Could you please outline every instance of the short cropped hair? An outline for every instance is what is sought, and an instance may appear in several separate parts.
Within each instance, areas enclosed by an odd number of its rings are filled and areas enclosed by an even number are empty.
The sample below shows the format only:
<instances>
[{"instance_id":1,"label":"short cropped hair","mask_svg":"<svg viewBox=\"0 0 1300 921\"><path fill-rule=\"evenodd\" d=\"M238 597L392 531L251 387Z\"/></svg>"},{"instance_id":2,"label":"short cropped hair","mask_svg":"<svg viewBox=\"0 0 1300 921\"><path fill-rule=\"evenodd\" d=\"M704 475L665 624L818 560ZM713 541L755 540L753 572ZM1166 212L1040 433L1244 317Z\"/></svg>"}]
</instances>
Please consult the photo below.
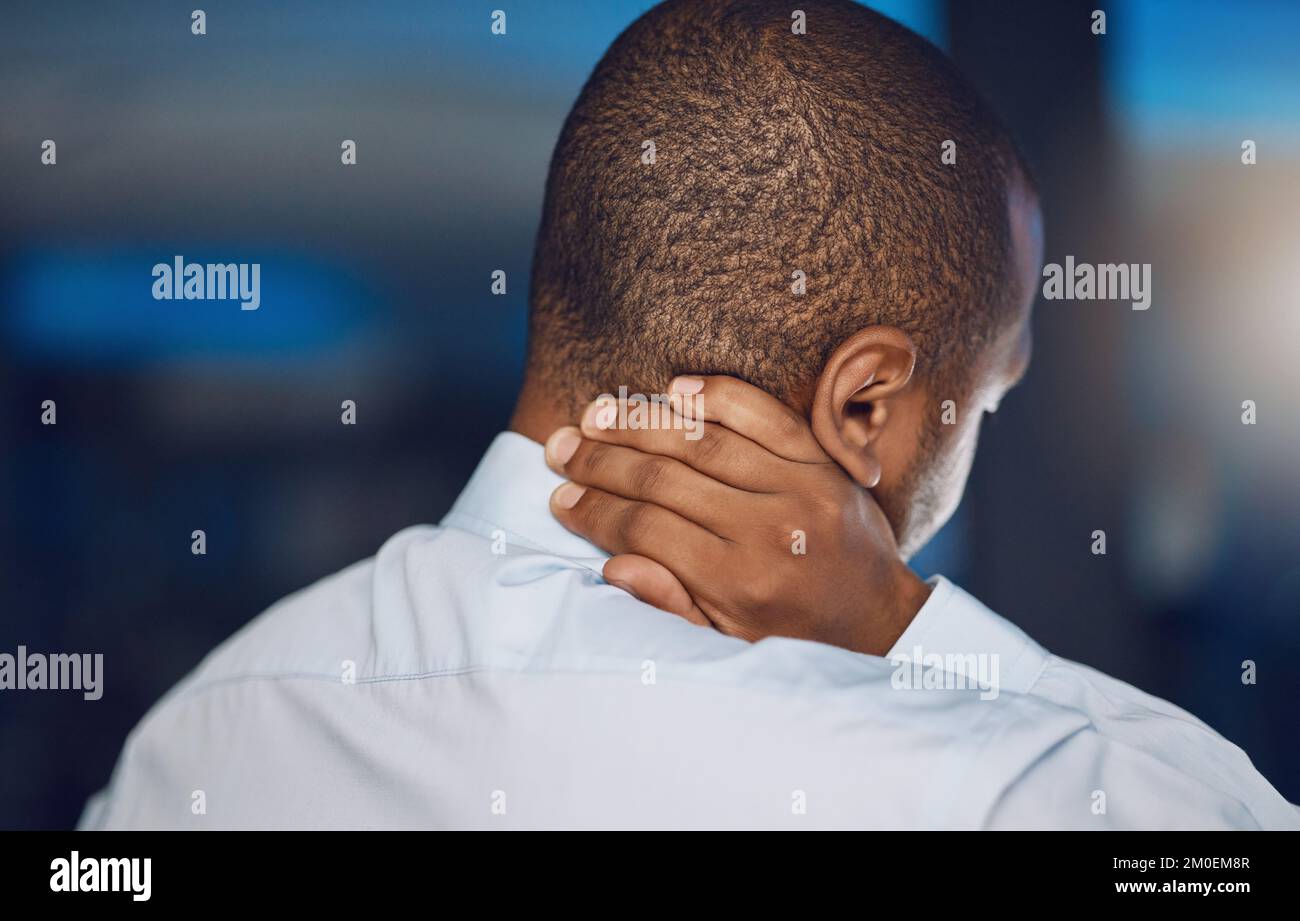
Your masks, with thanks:
<instances>
[{"instance_id":1,"label":"short cropped hair","mask_svg":"<svg viewBox=\"0 0 1300 921\"><path fill-rule=\"evenodd\" d=\"M648 11L617 38L591 74L563 127L552 158L535 252L530 297L529 371L570 410L621 385L651 393L681 372L738 376L788 401L808 389L837 345L861 327L895 325L913 337L918 349L917 374L961 388L972 356L1000 331L1016 299L1007 197L1016 172L1029 178L1012 139L978 95L937 48L893 21L849 1L671 0ZM795 7L806 14L806 33L796 34Z\"/></svg>"}]
</instances>

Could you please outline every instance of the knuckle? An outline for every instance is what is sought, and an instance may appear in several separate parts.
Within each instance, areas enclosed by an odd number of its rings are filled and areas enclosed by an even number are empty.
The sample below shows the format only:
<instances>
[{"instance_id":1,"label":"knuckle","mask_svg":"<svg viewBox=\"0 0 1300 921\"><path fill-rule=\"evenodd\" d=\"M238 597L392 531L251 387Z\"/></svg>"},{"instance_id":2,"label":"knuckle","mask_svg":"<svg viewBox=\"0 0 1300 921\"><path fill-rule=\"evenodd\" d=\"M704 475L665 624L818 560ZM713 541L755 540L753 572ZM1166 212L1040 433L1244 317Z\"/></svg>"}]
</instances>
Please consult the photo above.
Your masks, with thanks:
<instances>
[{"instance_id":1,"label":"knuckle","mask_svg":"<svg viewBox=\"0 0 1300 921\"><path fill-rule=\"evenodd\" d=\"M606 515L603 498L599 493L588 490L580 498L578 502L568 511L568 515L581 526L589 530L597 528L604 519Z\"/></svg>"},{"instance_id":2,"label":"knuckle","mask_svg":"<svg viewBox=\"0 0 1300 921\"><path fill-rule=\"evenodd\" d=\"M701 437L692 443L693 447L691 449L694 460L703 464L711 464L720 460L724 443L723 439L719 437L715 431L705 428Z\"/></svg>"},{"instance_id":3,"label":"knuckle","mask_svg":"<svg viewBox=\"0 0 1300 921\"><path fill-rule=\"evenodd\" d=\"M668 473L668 465L666 459L654 458L646 458L637 462L631 471L630 480L635 495L650 495L658 491Z\"/></svg>"},{"instance_id":4,"label":"knuckle","mask_svg":"<svg viewBox=\"0 0 1300 921\"><path fill-rule=\"evenodd\" d=\"M751 580L746 579L740 581L735 587L736 599L740 606L741 610L749 610L753 608L758 601L757 591Z\"/></svg>"},{"instance_id":5,"label":"knuckle","mask_svg":"<svg viewBox=\"0 0 1300 921\"><path fill-rule=\"evenodd\" d=\"M640 503L631 503L619 514L616 529L619 537L625 546L643 545L644 530L649 522L650 514L650 507Z\"/></svg>"},{"instance_id":6,"label":"knuckle","mask_svg":"<svg viewBox=\"0 0 1300 921\"><path fill-rule=\"evenodd\" d=\"M813 530L806 520L801 520L796 517L792 517L782 526L770 529L767 543L768 549L786 554L792 553L792 548L797 540L802 539L806 547L810 534Z\"/></svg>"},{"instance_id":7,"label":"knuckle","mask_svg":"<svg viewBox=\"0 0 1300 921\"><path fill-rule=\"evenodd\" d=\"M825 520L836 521L843 517L844 511L844 500L841 495L831 492L822 492L817 495L814 504L819 518Z\"/></svg>"},{"instance_id":8,"label":"knuckle","mask_svg":"<svg viewBox=\"0 0 1300 921\"><path fill-rule=\"evenodd\" d=\"M773 596L773 581L769 571L764 567L749 566L745 568L746 575L736 585L737 594L743 608L752 612L764 608L770 601Z\"/></svg>"},{"instance_id":9,"label":"knuckle","mask_svg":"<svg viewBox=\"0 0 1300 921\"><path fill-rule=\"evenodd\" d=\"M841 511L828 505L823 505L821 499L811 495L802 497L794 503L782 500L768 518L772 524L769 535L772 548L780 550L783 555L792 553L795 540L799 540L806 555L809 543L815 542L814 536L826 532L828 518L839 518Z\"/></svg>"},{"instance_id":10,"label":"knuckle","mask_svg":"<svg viewBox=\"0 0 1300 921\"><path fill-rule=\"evenodd\" d=\"M797 498L797 514L789 517L802 517L805 522L814 521L822 522L839 520L844 514L845 496L837 489L818 485L801 491Z\"/></svg>"},{"instance_id":11,"label":"knuckle","mask_svg":"<svg viewBox=\"0 0 1300 921\"><path fill-rule=\"evenodd\" d=\"M608 448L603 445L584 440L575 460L578 473L590 479L596 478L604 469L608 462L609 454Z\"/></svg>"}]
</instances>

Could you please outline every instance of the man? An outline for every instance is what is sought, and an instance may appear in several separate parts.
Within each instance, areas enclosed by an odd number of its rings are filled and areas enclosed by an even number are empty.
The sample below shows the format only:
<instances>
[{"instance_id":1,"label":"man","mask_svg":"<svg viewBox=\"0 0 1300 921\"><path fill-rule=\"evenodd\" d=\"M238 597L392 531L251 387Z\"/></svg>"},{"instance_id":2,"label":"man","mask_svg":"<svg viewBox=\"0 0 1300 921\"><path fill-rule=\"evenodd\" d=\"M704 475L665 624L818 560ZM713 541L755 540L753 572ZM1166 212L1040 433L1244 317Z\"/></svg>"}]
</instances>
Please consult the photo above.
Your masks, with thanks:
<instances>
[{"instance_id":1,"label":"man","mask_svg":"<svg viewBox=\"0 0 1300 921\"><path fill-rule=\"evenodd\" d=\"M129 739L109 790L88 807L83 827L775 827L959 828L1298 827L1297 814L1234 747L1180 709L1048 653L947 581L920 582L902 562L950 516L965 484L980 421L1022 374L1041 243L1036 196L1013 146L988 111L939 53L908 31L850 2L805 3L807 34L792 31L789 6L768 2L670 2L651 10L615 42L584 88L556 146L537 246L527 375L510 431L498 437L442 526L404 530L366 560L278 604L222 646L149 714ZM666 399L596 401L622 388ZM954 425L939 424L946 400L956 409Z\"/></svg>"}]
</instances>

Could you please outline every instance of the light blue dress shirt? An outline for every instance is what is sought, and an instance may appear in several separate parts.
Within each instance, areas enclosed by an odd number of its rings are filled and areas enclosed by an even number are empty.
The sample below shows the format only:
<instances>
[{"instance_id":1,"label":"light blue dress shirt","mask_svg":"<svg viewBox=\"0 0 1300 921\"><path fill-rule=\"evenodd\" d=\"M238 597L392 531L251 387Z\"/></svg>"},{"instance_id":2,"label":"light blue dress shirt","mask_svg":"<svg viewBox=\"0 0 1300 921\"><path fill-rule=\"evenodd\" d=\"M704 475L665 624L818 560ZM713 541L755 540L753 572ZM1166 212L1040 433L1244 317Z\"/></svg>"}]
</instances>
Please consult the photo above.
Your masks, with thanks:
<instances>
[{"instance_id":1,"label":"light blue dress shirt","mask_svg":"<svg viewBox=\"0 0 1300 921\"><path fill-rule=\"evenodd\" d=\"M108 789L91 800L80 823L83 828L1055 828L1298 828L1300 815L1257 773L1244 753L1189 714L1093 670L1050 655L1017 629L943 578L889 657L871 657L811 642L773 638L750 644L656 611L601 580L602 553L551 518L547 497L560 480L544 466L541 446L515 433L499 435L441 527L415 526L392 537L377 554L283 600L225 642L150 711L128 739Z\"/></svg>"}]
</instances>

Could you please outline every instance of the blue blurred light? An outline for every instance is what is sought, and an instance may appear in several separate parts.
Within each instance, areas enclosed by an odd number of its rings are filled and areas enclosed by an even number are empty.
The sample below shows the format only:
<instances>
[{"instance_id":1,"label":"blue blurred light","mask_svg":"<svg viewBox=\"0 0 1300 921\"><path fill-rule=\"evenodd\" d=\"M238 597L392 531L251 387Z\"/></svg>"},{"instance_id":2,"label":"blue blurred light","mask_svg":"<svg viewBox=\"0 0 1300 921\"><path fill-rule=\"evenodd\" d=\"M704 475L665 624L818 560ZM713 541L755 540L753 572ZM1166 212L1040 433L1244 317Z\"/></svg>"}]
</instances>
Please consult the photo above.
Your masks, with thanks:
<instances>
[{"instance_id":1,"label":"blue blurred light","mask_svg":"<svg viewBox=\"0 0 1300 921\"><path fill-rule=\"evenodd\" d=\"M351 341L377 320L376 306L356 279L327 264L293 254L251 253L241 248L159 246L126 250L53 249L22 252L11 261L2 328L10 353L23 361L107 365L196 358L280 359L291 357L308 358ZM244 311L237 300L154 300L152 267L179 254L192 263L260 263L261 307Z\"/></svg>"},{"instance_id":2,"label":"blue blurred light","mask_svg":"<svg viewBox=\"0 0 1300 921\"><path fill-rule=\"evenodd\" d=\"M947 38L946 19L943 0L866 0L865 5L891 18L921 35L938 47L947 50Z\"/></svg>"},{"instance_id":3,"label":"blue blurred light","mask_svg":"<svg viewBox=\"0 0 1300 921\"><path fill-rule=\"evenodd\" d=\"M1296 36L1300 35L1300 4L1290 0L1253 0L1231 4L1205 0L1132 0L1108 7L1107 35L1098 39L1104 42L1110 101L1128 135L1144 145L1222 147L1227 139L1283 137L1289 145L1300 141L1300 66L1295 51Z\"/></svg>"},{"instance_id":4,"label":"blue blurred light","mask_svg":"<svg viewBox=\"0 0 1300 921\"><path fill-rule=\"evenodd\" d=\"M464 64L482 67L485 57L492 62L491 67L526 71L562 86L566 92L575 92L617 35L655 4L655 0L555 0L549 3L507 9L507 35L494 37L488 29L488 6L481 19L461 16L439 21L439 43L451 54L466 58ZM946 21L943 0L867 0L863 4L914 30L941 48L946 47Z\"/></svg>"}]
</instances>

